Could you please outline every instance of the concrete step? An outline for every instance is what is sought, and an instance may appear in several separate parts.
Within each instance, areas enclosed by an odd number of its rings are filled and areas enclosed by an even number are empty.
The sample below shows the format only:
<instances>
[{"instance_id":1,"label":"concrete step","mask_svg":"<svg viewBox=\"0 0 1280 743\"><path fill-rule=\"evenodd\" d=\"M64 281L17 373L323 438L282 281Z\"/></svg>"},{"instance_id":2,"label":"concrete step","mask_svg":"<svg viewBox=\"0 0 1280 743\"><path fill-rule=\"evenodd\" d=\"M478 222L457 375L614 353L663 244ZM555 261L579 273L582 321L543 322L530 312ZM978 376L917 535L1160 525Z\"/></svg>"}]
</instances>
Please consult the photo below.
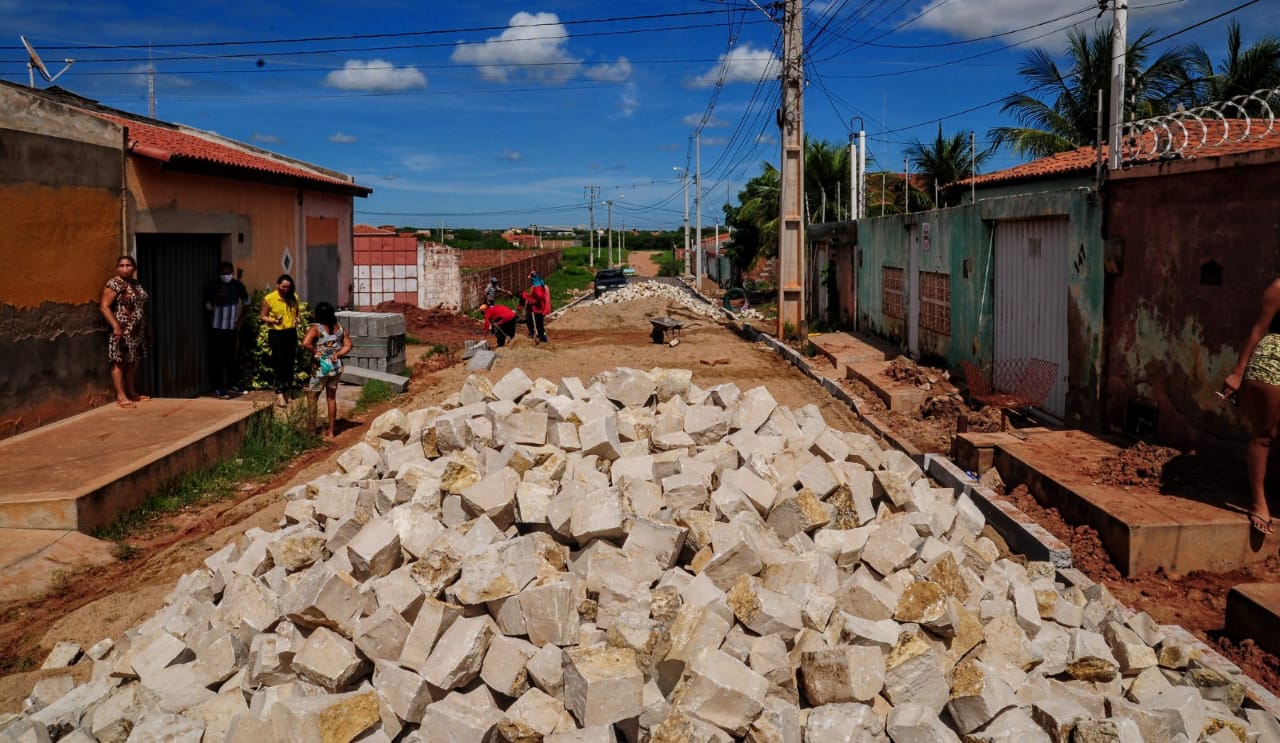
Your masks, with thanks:
<instances>
[{"instance_id":1,"label":"concrete step","mask_svg":"<svg viewBox=\"0 0 1280 743\"><path fill-rule=\"evenodd\" d=\"M909 413L919 408L928 397L928 392L912 384L888 378L882 373L889 367L889 361L867 361L849 364L847 368L847 378L857 379L867 386L885 405L892 412Z\"/></svg>"},{"instance_id":2,"label":"concrete step","mask_svg":"<svg viewBox=\"0 0 1280 743\"><path fill-rule=\"evenodd\" d=\"M1274 630L1280 625L1280 583L1249 583L1236 585L1228 593L1226 608L1225 629L1232 636L1238 638L1252 638L1264 651L1280 656L1280 634Z\"/></svg>"},{"instance_id":3,"label":"concrete step","mask_svg":"<svg viewBox=\"0 0 1280 743\"><path fill-rule=\"evenodd\" d=\"M1091 475L1101 461L1120 452L1120 448L1080 431L1022 430L1016 432L1027 439L1000 440L994 446L994 464L1009 490L1023 483L1040 503L1055 508L1069 524L1093 526L1120 573L1131 576L1161 568L1182 573L1198 570L1226 572L1264 559L1280 550L1280 533L1263 539L1251 529L1237 492L1204 492L1192 497L1159 493L1146 489L1127 489L1097 483Z\"/></svg>"},{"instance_id":4,"label":"concrete step","mask_svg":"<svg viewBox=\"0 0 1280 743\"><path fill-rule=\"evenodd\" d=\"M0 529L0 602L19 600L43 594L59 580L59 575L83 568L113 562L114 544L74 531L35 529Z\"/></svg>"},{"instance_id":5,"label":"concrete step","mask_svg":"<svg viewBox=\"0 0 1280 743\"><path fill-rule=\"evenodd\" d=\"M843 374L846 367L852 364L891 360L901 354L896 348L879 339L866 337L844 332L829 332L809 336L810 342Z\"/></svg>"},{"instance_id":6,"label":"concrete step","mask_svg":"<svg viewBox=\"0 0 1280 743\"><path fill-rule=\"evenodd\" d=\"M0 482L6 484L0 494L0 528L67 530L87 532L110 524L117 516L139 505L164 482L236 452L254 415L269 412L269 408L241 400L193 399L152 399L125 410L112 403L0 442Z\"/></svg>"}]
</instances>

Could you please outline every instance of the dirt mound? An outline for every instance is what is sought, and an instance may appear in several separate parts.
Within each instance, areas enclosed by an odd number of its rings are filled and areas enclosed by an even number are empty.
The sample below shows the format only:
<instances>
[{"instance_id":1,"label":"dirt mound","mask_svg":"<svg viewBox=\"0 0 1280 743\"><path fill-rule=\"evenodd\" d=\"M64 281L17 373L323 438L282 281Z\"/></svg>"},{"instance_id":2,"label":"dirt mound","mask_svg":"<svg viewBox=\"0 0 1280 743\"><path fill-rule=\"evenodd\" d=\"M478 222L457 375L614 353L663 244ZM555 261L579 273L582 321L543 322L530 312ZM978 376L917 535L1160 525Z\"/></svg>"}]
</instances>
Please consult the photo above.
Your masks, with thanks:
<instances>
[{"instance_id":1,"label":"dirt mound","mask_svg":"<svg viewBox=\"0 0 1280 743\"><path fill-rule=\"evenodd\" d=\"M382 302L373 309L377 312L387 312L404 314L407 334L426 344L444 344L452 349L461 347L463 340L483 338L483 322L447 309L439 307L424 309L409 304L394 302Z\"/></svg>"},{"instance_id":2,"label":"dirt mound","mask_svg":"<svg viewBox=\"0 0 1280 743\"><path fill-rule=\"evenodd\" d=\"M1133 446L1122 450L1116 455L1108 457L1100 462L1092 475L1098 483L1112 486L1160 489L1165 468L1173 460L1182 453L1176 449L1139 442Z\"/></svg>"},{"instance_id":3,"label":"dirt mound","mask_svg":"<svg viewBox=\"0 0 1280 743\"><path fill-rule=\"evenodd\" d=\"M890 361L883 374L887 378L910 384L919 388L944 394L955 392L956 388L949 383L949 373L943 370L917 364L905 356L901 356Z\"/></svg>"}]
</instances>

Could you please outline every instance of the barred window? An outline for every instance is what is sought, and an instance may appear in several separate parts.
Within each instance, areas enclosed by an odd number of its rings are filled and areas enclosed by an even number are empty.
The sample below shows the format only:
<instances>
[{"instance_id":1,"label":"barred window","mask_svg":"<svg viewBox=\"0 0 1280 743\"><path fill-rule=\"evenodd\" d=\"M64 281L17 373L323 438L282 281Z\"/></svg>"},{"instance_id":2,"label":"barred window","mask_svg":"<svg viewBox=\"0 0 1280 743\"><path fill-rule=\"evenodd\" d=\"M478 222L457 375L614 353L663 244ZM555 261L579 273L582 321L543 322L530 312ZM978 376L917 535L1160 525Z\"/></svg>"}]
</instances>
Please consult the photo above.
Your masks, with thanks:
<instances>
[{"instance_id":1,"label":"barred window","mask_svg":"<svg viewBox=\"0 0 1280 743\"><path fill-rule=\"evenodd\" d=\"M921 272L920 277L920 293L921 299L919 325L921 329L948 336L951 334L950 302L950 275L946 273Z\"/></svg>"},{"instance_id":2,"label":"barred window","mask_svg":"<svg viewBox=\"0 0 1280 743\"><path fill-rule=\"evenodd\" d=\"M883 266L882 283L883 311L884 315L901 319L906 317L905 310L906 306L905 297L905 273L904 268Z\"/></svg>"}]
</instances>

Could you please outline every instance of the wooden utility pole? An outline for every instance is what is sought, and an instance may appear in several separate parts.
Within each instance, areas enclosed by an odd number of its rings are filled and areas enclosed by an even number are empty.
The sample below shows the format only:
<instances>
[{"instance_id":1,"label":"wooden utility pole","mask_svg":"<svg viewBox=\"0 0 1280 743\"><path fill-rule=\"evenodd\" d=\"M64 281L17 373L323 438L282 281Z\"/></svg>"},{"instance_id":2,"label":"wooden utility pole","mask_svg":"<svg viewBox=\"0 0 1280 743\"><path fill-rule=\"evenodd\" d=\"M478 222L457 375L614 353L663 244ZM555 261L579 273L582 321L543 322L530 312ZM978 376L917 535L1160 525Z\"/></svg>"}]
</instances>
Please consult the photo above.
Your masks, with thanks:
<instances>
[{"instance_id":1,"label":"wooden utility pole","mask_svg":"<svg viewBox=\"0 0 1280 743\"><path fill-rule=\"evenodd\" d=\"M782 77L782 107L779 113L781 140L780 224L778 258L778 337L784 340L788 325L799 339L806 336L804 300L804 253L805 249L804 208L803 46L802 27L802 0L786 0L784 12L784 45Z\"/></svg>"}]
</instances>

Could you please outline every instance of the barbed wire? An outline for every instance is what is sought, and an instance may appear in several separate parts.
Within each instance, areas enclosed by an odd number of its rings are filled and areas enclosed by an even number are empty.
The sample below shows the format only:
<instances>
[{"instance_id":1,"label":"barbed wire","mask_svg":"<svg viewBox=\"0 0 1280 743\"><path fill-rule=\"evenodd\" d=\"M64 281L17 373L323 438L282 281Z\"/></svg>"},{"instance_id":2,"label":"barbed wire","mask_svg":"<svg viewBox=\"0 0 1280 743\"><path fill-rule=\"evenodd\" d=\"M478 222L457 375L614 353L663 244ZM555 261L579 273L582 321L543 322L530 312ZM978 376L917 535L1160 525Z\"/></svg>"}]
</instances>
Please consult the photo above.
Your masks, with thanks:
<instances>
[{"instance_id":1,"label":"barbed wire","mask_svg":"<svg viewBox=\"0 0 1280 743\"><path fill-rule=\"evenodd\" d=\"M1215 148L1266 138L1278 132L1277 115L1280 110L1280 86L1235 96L1229 99L1149 118L1126 123L1122 140L1122 161L1128 163L1159 159L1197 157L1203 151L1210 155Z\"/></svg>"}]
</instances>

